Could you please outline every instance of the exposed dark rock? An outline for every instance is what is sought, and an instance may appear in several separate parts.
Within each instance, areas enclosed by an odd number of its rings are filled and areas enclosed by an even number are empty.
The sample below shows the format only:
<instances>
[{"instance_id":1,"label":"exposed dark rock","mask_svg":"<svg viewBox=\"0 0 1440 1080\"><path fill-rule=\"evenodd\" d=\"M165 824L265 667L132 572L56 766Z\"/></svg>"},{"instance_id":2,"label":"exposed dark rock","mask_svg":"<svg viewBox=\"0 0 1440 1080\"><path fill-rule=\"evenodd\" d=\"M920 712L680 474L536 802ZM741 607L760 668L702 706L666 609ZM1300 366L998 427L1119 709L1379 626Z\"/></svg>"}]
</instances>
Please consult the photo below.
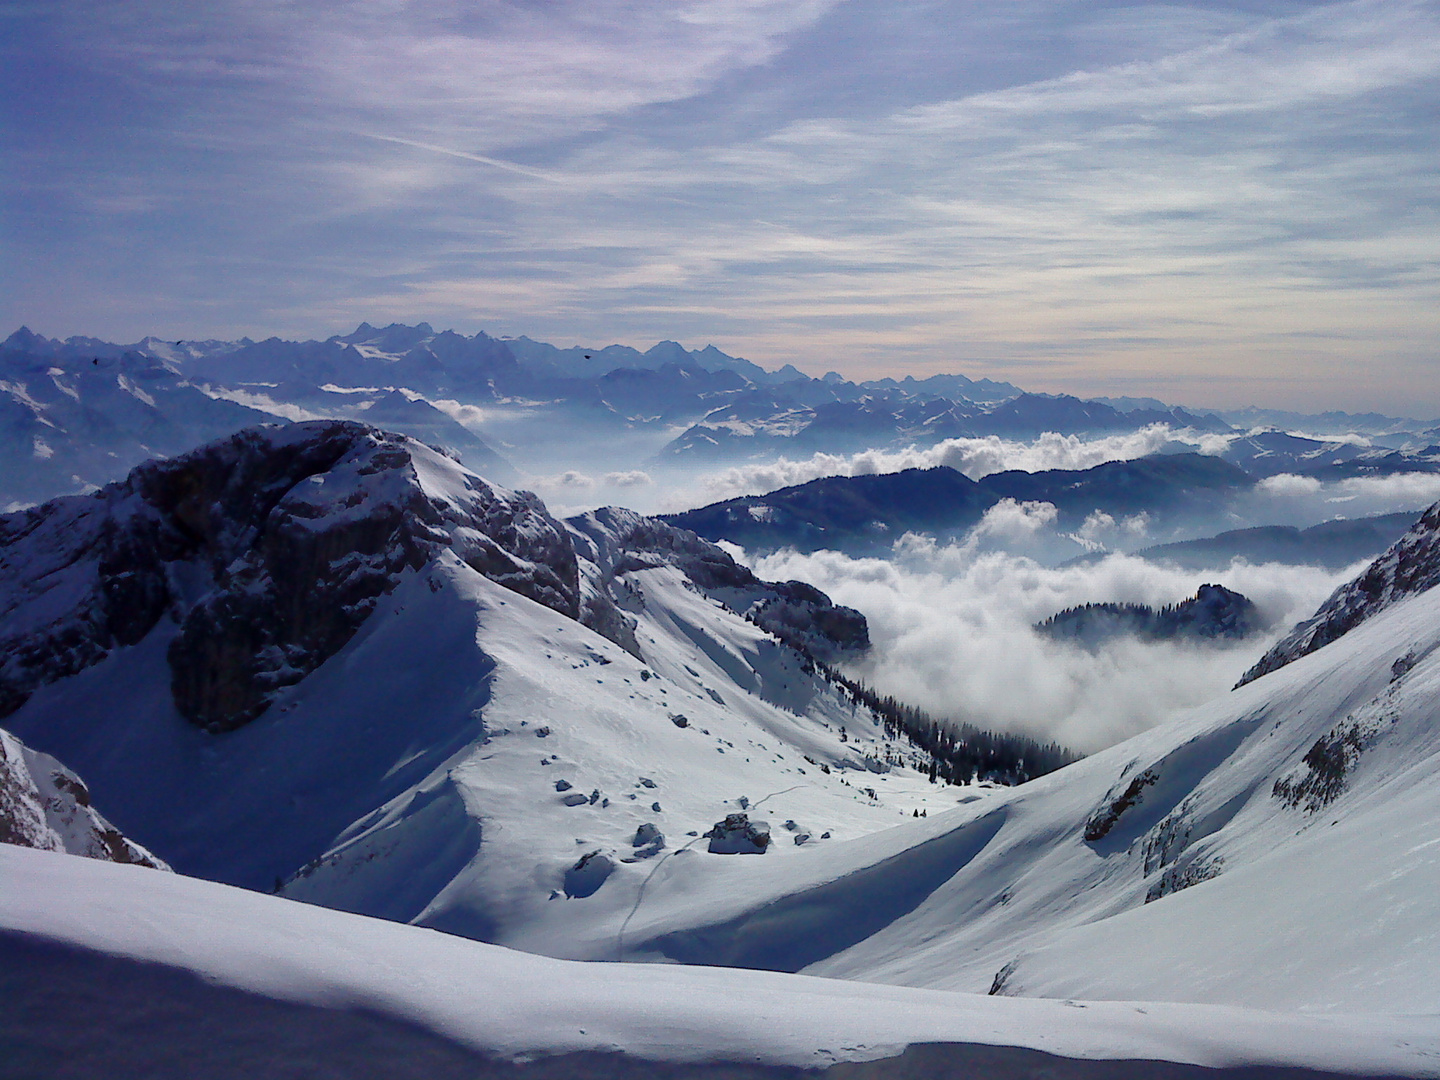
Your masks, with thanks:
<instances>
[{"instance_id":1,"label":"exposed dark rock","mask_svg":"<svg viewBox=\"0 0 1440 1080\"><path fill-rule=\"evenodd\" d=\"M1301 767L1289 775L1276 780L1272 790L1273 795L1291 808L1303 807L1308 813L1313 813L1334 801L1346 788L1349 776L1360 756L1374 742L1376 731L1362 723L1348 721L1319 737L1302 758Z\"/></svg>"},{"instance_id":2,"label":"exposed dark rock","mask_svg":"<svg viewBox=\"0 0 1440 1080\"><path fill-rule=\"evenodd\" d=\"M1402 538L1393 545L1354 580L1342 586L1307 620L1299 624L1267 652L1237 683L1238 688L1338 639L1375 614L1402 599L1425 591L1440 583L1440 502L1429 508Z\"/></svg>"},{"instance_id":3,"label":"exposed dark rock","mask_svg":"<svg viewBox=\"0 0 1440 1080\"><path fill-rule=\"evenodd\" d=\"M1168 867L1147 890L1144 902L1149 903L1218 876L1224 870L1224 859L1218 855L1210 858L1193 858Z\"/></svg>"},{"instance_id":4,"label":"exposed dark rock","mask_svg":"<svg viewBox=\"0 0 1440 1080\"><path fill-rule=\"evenodd\" d=\"M1147 769L1134 778L1121 794L1107 801L1087 820L1083 835L1087 842L1095 842L1107 836L1125 812L1142 801L1145 788L1156 783L1158 777L1154 769Z\"/></svg>"},{"instance_id":5,"label":"exposed dark rock","mask_svg":"<svg viewBox=\"0 0 1440 1080\"><path fill-rule=\"evenodd\" d=\"M787 643L828 663L848 654L857 654L869 650L868 624L864 616L854 609L836 605L820 590L798 580L772 585L774 596L757 604L748 614L754 622Z\"/></svg>"},{"instance_id":6,"label":"exposed dark rock","mask_svg":"<svg viewBox=\"0 0 1440 1080\"><path fill-rule=\"evenodd\" d=\"M229 730L259 716L279 689L297 682L344 646L405 569L417 569L445 548L494 581L573 618L581 613L578 566L569 535L532 494L507 492L461 471L419 443L353 422L321 421L290 426L252 428L172 460L149 462L93 496L64 498L0 520L0 613L8 630L0 642L0 716L17 709L34 689L101 661L113 648L137 643L167 614L181 626L168 651L175 702L183 716L212 731ZM431 471L441 462L452 471L444 493L429 492L417 473L417 455Z\"/></svg>"},{"instance_id":7,"label":"exposed dark rock","mask_svg":"<svg viewBox=\"0 0 1440 1080\"><path fill-rule=\"evenodd\" d=\"M596 611L595 622L586 617L586 623L624 646L624 639L602 628L617 619L631 625L621 609L638 600L624 579L630 573L662 566L675 566L698 589L746 616L800 652L827 663L869 649L868 625L862 613L834 603L820 590L801 582L770 583L762 581L723 549L685 529L620 508L607 507L568 520L581 555L596 567L599 575L588 595L609 600L608 605L598 599L586 612Z\"/></svg>"},{"instance_id":8,"label":"exposed dark rock","mask_svg":"<svg viewBox=\"0 0 1440 1080\"><path fill-rule=\"evenodd\" d=\"M708 850L713 853L724 854L762 854L767 851L771 840L768 824L760 821L751 821L745 813L728 814L724 819L703 835L709 839Z\"/></svg>"}]
</instances>

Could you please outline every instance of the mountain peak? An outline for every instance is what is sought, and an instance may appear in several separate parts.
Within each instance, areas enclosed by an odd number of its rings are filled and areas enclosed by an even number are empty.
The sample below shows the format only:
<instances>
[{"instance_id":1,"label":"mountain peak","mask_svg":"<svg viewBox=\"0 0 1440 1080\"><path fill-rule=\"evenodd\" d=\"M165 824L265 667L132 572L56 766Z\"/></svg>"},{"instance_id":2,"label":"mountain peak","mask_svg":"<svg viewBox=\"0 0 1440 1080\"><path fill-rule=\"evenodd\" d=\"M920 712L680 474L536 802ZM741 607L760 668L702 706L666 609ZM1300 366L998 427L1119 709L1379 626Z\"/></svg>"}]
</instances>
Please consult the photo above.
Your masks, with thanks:
<instances>
[{"instance_id":1,"label":"mountain peak","mask_svg":"<svg viewBox=\"0 0 1440 1080\"><path fill-rule=\"evenodd\" d=\"M263 713L276 693L298 682L346 644L406 569L417 570L444 549L501 585L569 616L579 617L579 586L574 552L565 530L534 496L493 486L422 443L351 421L315 421L283 427L253 427L176 458L146 463L88 499L62 499L0 521L0 545L7 549L0 582L7 618L0 678L0 716L18 708L37 687L100 662L117 646L134 645L170 612L180 625L167 653L176 708L189 721L214 732L240 727Z\"/></svg>"},{"instance_id":2,"label":"mountain peak","mask_svg":"<svg viewBox=\"0 0 1440 1080\"><path fill-rule=\"evenodd\" d=\"M0 344L0 348L17 351L28 351L48 344L48 339L36 334L23 324Z\"/></svg>"}]
</instances>

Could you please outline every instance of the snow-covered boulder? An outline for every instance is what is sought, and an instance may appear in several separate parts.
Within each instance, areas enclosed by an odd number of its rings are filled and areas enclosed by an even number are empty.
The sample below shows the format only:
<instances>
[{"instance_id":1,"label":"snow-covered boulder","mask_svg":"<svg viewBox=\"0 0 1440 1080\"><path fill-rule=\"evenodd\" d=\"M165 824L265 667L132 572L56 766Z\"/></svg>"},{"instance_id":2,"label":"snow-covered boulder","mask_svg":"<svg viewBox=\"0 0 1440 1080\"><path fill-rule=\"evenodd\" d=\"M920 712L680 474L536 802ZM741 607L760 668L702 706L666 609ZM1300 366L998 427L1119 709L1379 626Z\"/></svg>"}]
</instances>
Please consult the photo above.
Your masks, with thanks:
<instances>
[{"instance_id":1,"label":"snow-covered boulder","mask_svg":"<svg viewBox=\"0 0 1440 1080\"><path fill-rule=\"evenodd\" d=\"M615 870L616 862L612 856L596 849L584 855L566 872L564 880L564 890L567 897L574 899L586 898L595 894Z\"/></svg>"},{"instance_id":2,"label":"snow-covered boulder","mask_svg":"<svg viewBox=\"0 0 1440 1080\"><path fill-rule=\"evenodd\" d=\"M708 851L718 854L763 854L769 849L771 838L768 823L761 821L751 821L746 813L734 813L726 816L722 821L718 822L705 835L709 840Z\"/></svg>"},{"instance_id":3,"label":"snow-covered boulder","mask_svg":"<svg viewBox=\"0 0 1440 1080\"><path fill-rule=\"evenodd\" d=\"M52 757L32 750L9 733L0 729L0 842L115 862L168 870L169 866L142 847L127 838L92 807L89 790L82 780Z\"/></svg>"}]
</instances>

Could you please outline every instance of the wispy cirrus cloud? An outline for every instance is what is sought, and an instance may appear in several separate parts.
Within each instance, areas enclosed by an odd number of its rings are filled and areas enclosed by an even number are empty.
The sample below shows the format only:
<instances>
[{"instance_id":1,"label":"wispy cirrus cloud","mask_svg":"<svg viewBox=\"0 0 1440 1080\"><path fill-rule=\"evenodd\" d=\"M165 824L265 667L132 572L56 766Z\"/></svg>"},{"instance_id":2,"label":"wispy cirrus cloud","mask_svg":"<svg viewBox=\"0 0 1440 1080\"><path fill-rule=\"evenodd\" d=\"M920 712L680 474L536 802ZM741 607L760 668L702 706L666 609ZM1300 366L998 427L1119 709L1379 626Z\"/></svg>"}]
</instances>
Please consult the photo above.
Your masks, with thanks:
<instances>
[{"instance_id":1,"label":"wispy cirrus cloud","mask_svg":"<svg viewBox=\"0 0 1440 1080\"><path fill-rule=\"evenodd\" d=\"M1410 405L1440 328L1440 218L1432 182L1440 157L1432 129L1440 79L1440 14L1427 0L1157 4L1020 0L1001 6L952 1L903 11L877 0L715 0L711 3L397 4L221 3L203 6L134 1L60 6L22 24L44 45L16 69L57 87L22 128L8 172L29 209L17 234L43 272L18 282L16 312L94 311L92 323L50 326L52 333L130 318L134 329L326 332L358 318L412 318L562 339L711 341L759 360L859 373L979 369L1040 388L1303 405L1351 403L1357 377L1370 408ZM85 128L83 94L40 66L109 80L120 122ZM49 138L71 124L84 138Z\"/></svg>"}]
</instances>

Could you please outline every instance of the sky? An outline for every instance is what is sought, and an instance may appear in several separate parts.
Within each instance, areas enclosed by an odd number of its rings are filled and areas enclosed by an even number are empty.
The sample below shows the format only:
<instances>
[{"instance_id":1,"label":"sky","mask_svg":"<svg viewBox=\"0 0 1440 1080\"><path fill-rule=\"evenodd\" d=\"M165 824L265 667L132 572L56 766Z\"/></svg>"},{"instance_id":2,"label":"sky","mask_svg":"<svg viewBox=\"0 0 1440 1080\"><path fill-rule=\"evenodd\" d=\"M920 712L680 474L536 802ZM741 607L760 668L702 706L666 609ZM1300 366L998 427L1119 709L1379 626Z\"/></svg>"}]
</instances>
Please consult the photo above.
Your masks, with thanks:
<instances>
[{"instance_id":1,"label":"sky","mask_svg":"<svg viewBox=\"0 0 1440 1080\"><path fill-rule=\"evenodd\" d=\"M1148 395L1199 406L1374 409L1410 416L1439 416L1440 2L1236 0L1162 4L1085 0L532 0L210 0L0 0L0 334L23 323L48 336L316 337L396 320L575 344L711 343L765 365L865 377L959 371L1050 392Z\"/></svg>"}]
</instances>

